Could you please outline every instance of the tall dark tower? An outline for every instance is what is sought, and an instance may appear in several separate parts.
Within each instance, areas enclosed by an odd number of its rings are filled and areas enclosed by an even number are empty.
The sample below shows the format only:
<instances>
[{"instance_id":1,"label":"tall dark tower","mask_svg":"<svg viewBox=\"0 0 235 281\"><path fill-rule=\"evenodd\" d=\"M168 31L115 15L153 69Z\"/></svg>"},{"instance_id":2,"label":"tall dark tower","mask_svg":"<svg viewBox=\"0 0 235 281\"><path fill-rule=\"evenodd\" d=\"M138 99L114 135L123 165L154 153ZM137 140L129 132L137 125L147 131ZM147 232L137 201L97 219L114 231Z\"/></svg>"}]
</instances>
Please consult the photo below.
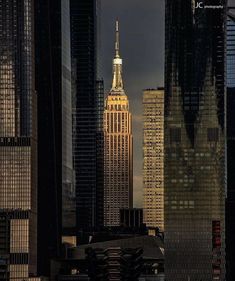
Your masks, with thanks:
<instances>
[{"instance_id":1,"label":"tall dark tower","mask_svg":"<svg viewBox=\"0 0 235 281\"><path fill-rule=\"evenodd\" d=\"M73 100L73 128L74 158L75 180L77 209L76 213L77 217L77 230L90 230L103 225L103 198L99 196L102 194L102 184L99 185L97 180L99 176L97 168L102 166L97 164L97 138L97 131L102 121L99 117L100 110L98 105L100 98L100 92L97 94L96 72L97 50L96 38L97 14L97 5L95 0L70 0L71 26L71 39L72 61L72 69L74 85Z\"/></svg>"},{"instance_id":2,"label":"tall dark tower","mask_svg":"<svg viewBox=\"0 0 235 281\"><path fill-rule=\"evenodd\" d=\"M70 25L69 0L37 0L35 3L35 28L36 46L35 50L36 58L36 90L38 94L38 137L39 141L38 154L39 185L38 200L38 205L39 219L38 223L39 231L38 242L39 246L38 255L38 264L39 274L48 276L50 271L49 267L50 263L50 258L59 256L62 237L70 235L75 226L75 194L73 182L72 139L72 95L71 62L70 35Z\"/></svg>"},{"instance_id":3,"label":"tall dark tower","mask_svg":"<svg viewBox=\"0 0 235 281\"><path fill-rule=\"evenodd\" d=\"M37 161L37 124L36 120L37 100L35 91L34 64L34 0L0 0L0 201L1 217L5 217L7 244L3 245L3 240L1 240L1 252L5 247L8 261L8 277L12 280L17 280L28 279L29 276L35 276L37 271Z\"/></svg>"},{"instance_id":4,"label":"tall dark tower","mask_svg":"<svg viewBox=\"0 0 235 281\"><path fill-rule=\"evenodd\" d=\"M166 27L165 96L165 215L165 272L167 281L225 280L225 135L226 131L225 126L225 54L226 0L204 0L199 6L196 1L188 0L166 0Z\"/></svg>"},{"instance_id":5,"label":"tall dark tower","mask_svg":"<svg viewBox=\"0 0 235 281\"><path fill-rule=\"evenodd\" d=\"M231 281L235 280L235 247L234 243L235 223L235 164L234 160L235 150L235 89L235 8L228 8L227 21L227 179L227 190L226 213L226 266L227 264L226 279L227 281Z\"/></svg>"}]
</instances>

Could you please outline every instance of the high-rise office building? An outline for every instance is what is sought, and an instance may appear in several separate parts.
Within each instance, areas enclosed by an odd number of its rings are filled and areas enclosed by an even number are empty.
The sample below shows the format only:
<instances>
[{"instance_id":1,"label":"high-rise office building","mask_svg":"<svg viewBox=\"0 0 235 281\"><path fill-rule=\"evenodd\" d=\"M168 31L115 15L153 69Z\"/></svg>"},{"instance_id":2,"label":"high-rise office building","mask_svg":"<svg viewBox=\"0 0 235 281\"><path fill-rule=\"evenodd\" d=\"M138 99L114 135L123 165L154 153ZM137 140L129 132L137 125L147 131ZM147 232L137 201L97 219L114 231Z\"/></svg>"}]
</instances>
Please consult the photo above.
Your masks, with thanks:
<instances>
[{"instance_id":1,"label":"high-rise office building","mask_svg":"<svg viewBox=\"0 0 235 281\"><path fill-rule=\"evenodd\" d=\"M226 266L227 264L226 273L226 280L231 281L235 279L235 247L234 243L235 223L235 164L234 160L235 148L235 110L234 112L235 104L235 8L228 8L227 21L227 108L227 173L227 189L226 212Z\"/></svg>"},{"instance_id":2,"label":"high-rise office building","mask_svg":"<svg viewBox=\"0 0 235 281\"><path fill-rule=\"evenodd\" d=\"M30 276L35 276L37 272L37 124L36 120L37 106L37 101L34 80L34 20L33 16L34 12L34 1L30 0L1 0L0 3L0 200L1 218L4 212L6 215L6 232L5 239L1 240L1 247L5 248L5 255L8 251L8 277L12 280L21 280L26 279ZM7 215L10 209L11 215Z\"/></svg>"},{"instance_id":3,"label":"high-rise office building","mask_svg":"<svg viewBox=\"0 0 235 281\"><path fill-rule=\"evenodd\" d=\"M225 280L225 129L225 45L226 23L226 0L209 0L198 4L194 1L188 0L166 0L166 25L165 96L165 140L164 144L165 154L164 176L165 198L164 210L165 214L165 272L167 281Z\"/></svg>"},{"instance_id":4,"label":"high-rise office building","mask_svg":"<svg viewBox=\"0 0 235 281\"><path fill-rule=\"evenodd\" d=\"M39 0L35 2L35 43L36 65L36 90L38 94L38 168L39 174L38 181L39 185L38 192L38 211L39 215L38 228L39 233L38 238L38 266L39 274L49 276L50 268L50 258L57 257L60 253L60 249L62 237L66 237L62 241L68 241L68 236L74 235L75 229L75 200L74 179L72 149L72 98L71 59L70 36L70 11L69 0Z\"/></svg>"},{"instance_id":5,"label":"high-rise office building","mask_svg":"<svg viewBox=\"0 0 235 281\"><path fill-rule=\"evenodd\" d=\"M129 103L128 98L124 91L122 76L122 60L119 53L119 31L118 22L116 22L116 32L115 57L113 61L113 78L112 87L105 101L104 122L104 224L107 226L118 226L120 222L119 214L121 209L127 208L131 208L133 204L133 148L132 125L132 121L131 114L129 110Z\"/></svg>"},{"instance_id":6,"label":"high-rise office building","mask_svg":"<svg viewBox=\"0 0 235 281\"><path fill-rule=\"evenodd\" d=\"M143 91L143 120L144 124L143 133L143 179L144 213L144 223L149 227L155 228L158 227L160 231L164 231L164 89L160 88L155 90L152 89Z\"/></svg>"},{"instance_id":7,"label":"high-rise office building","mask_svg":"<svg viewBox=\"0 0 235 281\"><path fill-rule=\"evenodd\" d=\"M103 103L102 81L97 82L97 10L98 4L96 0L89 0L85 1L79 0L70 0L71 27L71 40L72 60L73 94L73 137L74 149L73 153L75 174L77 229L88 231L103 225L103 188L102 179L103 167L100 171L102 161L100 151L102 144L102 137L100 134L100 129L102 125L102 116L100 119L100 107Z\"/></svg>"}]
</instances>

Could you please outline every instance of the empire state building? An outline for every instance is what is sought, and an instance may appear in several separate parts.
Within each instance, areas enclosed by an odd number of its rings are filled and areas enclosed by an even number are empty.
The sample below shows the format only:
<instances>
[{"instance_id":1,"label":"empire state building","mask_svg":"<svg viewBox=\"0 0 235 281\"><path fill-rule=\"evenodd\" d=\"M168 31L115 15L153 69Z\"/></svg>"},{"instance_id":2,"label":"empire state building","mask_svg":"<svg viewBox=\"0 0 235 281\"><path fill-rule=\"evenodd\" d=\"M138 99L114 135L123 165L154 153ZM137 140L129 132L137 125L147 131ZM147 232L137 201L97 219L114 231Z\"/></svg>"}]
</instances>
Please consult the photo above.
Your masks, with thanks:
<instances>
[{"instance_id":1,"label":"empire state building","mask_svg":"<svg viewBox=\"0 0 235 281\"><path fill-rule=\"evenodd\" d=\"M119 24L117 20L116 25L116 32L115 55L113 62L113 78L112 87L105 101L104 122L104 222L105 226L118 226L120 223L120 209L131 208L133 204L133 148L132 125L132 119L131 114L129 111L129 102L124 90L122 78L122 60L119 53Z\"/></svg>"}]
</instances>

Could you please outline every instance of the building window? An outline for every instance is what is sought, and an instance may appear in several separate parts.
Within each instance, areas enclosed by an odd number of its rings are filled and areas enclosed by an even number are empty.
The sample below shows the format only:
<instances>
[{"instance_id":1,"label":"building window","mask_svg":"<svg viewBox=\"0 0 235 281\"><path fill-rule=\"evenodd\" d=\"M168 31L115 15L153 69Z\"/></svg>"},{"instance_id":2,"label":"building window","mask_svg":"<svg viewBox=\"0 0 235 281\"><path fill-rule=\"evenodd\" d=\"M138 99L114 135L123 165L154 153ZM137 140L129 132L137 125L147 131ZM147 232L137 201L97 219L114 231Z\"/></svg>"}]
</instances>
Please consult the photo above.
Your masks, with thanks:
<instances>
[{"instance_id":1,"label":"building window","mask_svg":"<svg viewBox=\"0 0 235 281\"><path fill-rule=\"evenodd\" d=\"M219 139L219 129L217 128L208 128L207 130L207 134L208 142L217 142Z\"/></svg>"},{"instance_id":2,"label":"building window","mask_svg":"<svg viewBox=\"0 0 235 281\"><path fill-rule=\"evenodd\" d=\"M171 143L180 143L181 141L181 129L179 128L171 128L170 131L170 139Z\"/></svg>"}]
</instances>

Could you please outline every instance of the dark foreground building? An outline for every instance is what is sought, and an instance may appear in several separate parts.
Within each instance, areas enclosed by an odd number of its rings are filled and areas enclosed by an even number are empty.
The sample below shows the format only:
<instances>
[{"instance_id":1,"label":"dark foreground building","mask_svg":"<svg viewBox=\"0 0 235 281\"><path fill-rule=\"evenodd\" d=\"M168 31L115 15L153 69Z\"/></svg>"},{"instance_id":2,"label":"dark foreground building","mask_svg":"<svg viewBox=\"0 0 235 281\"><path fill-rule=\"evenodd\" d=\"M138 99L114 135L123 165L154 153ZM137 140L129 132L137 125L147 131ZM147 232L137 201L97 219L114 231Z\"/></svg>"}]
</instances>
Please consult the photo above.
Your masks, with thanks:
<instances>
[{"instance_id":1,"label":"dark foreground building","mask_svg":"<svg viewBox=\"0 0 235 281\"><path fill-rule=\"evenodd\" d=\"M142 255L143 251L141 248L131 249L122 249L119 247L115 247L102 250L104 249L94 249L90 248L86 249L87 258L88 262L88 274L91 281L118 281L116 280L125 281L137 281L141 273L143 263L142 260Z\"/></svg>"},{"instance_id":2,"label":"dark foreground building","mask_svg":"<svg viewBox=\"0 0 235 281\"><path fill-rule=\"evenodd\" d=\"M38 94L38 137L39 141L38 154L39 185L38 200L38 211L39 215L38 226L38 244L39 248L38 255L38 264L39 274L49 276L50 258L59 256L62 236L71 235L75 226L75 194L73 182L72 141L72 100L70 36L70 25L69 0L60 1L56 0L37 0L35 3L35 38L36 70L36 90Z\"/></svg>"},{"instance_id":3,"label":"dark foreground building","mask_svg":"<svg viewBox=\"0 0 235 281\"><path fill-rule=\"evenodd\" d=\"M63 259L52 260L51 281L58 280L112 280L125 281L129 280L152 281L164 281L164 247L162 241L159 237L147 236L123 238L121 234L116 240L92 243L73 248L67 250L67 257Z\"/></svg>"},{"instance_id":4,"label":"dark foreground building","mask_svg":"<svg viewBox=\"0 0 235 281\"><path fill-rule=\"evenodd\" d=\"M165 101L165 250L165 272L167 281L192 281L201 280L205 281L218 280L225 281L225 125L225 113L224 109L225 103L225 56L226 0L211 0L203 1L202 7L197 7L196 1L186 0L166 0L166 24Z\"/></svg>"},{"instance_id":5,"label":"dark foreground building","mask_svg":"<svg viewBox=\"0 0 235 281\"><path fill-rule=\"evenodd\" d=\"M95 0L70 0L71 27L71 40L72 62L72 74L74 87L73 92L73 137L74 149L73 154L74 158L75 180L77 211L77 230L84 231L96 228L103 224L103 200L102 195L103 193L102 180L98 174L100 168L101 154L99 153L100 145L97 141L97 133L99 134L98 139L102 140L102 136L100 137L99 130L102 119L99 118L100 110L100 106L102 106L102 84L96 82L96 70L97 50L96 37L97 5ZM97 164L97 145L98 147L98 155L99 159Z\"/></svg>"},{"instance_id":6,"label":"dark foreground building","mask_svg":"<svg viewBox=\"0 0 235 281\"><path fill-rule=\"evenodd\" d=\"M235 224L235 164L234 160L235 150L235 88L235 8L228 8L227 23L227 180L227 191L226 214L226 259L227 271L226 273L227 281L231 281L235 280L235 246L234 242Z\"/></svg>"}]
</instances>

